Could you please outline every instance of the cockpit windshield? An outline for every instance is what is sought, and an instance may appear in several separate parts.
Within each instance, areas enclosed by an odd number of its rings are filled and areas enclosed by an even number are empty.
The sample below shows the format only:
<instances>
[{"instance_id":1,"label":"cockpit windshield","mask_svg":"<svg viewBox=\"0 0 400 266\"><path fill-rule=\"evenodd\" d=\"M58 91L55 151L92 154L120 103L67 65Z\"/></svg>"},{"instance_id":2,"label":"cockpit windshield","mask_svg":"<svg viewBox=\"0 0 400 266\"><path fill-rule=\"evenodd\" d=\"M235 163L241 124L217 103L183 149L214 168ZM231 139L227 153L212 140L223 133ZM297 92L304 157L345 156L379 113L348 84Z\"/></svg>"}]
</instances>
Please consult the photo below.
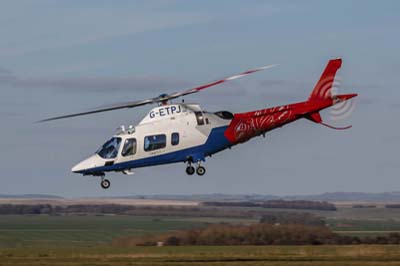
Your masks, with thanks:
<instances>
[{"instance_id":1,"label":"cockpit windshield","mask_svg":"<svg viewBox=\"0 0 400 266\"><path fill-rule=\"evenodd\" d=\"M116 157L118 153L119 147L121 142L121 138L117 137L114 137L109 140L97 150L99 151L95 152L101 157L105 159L111 159Z\"/></svg>"}]
</instances>

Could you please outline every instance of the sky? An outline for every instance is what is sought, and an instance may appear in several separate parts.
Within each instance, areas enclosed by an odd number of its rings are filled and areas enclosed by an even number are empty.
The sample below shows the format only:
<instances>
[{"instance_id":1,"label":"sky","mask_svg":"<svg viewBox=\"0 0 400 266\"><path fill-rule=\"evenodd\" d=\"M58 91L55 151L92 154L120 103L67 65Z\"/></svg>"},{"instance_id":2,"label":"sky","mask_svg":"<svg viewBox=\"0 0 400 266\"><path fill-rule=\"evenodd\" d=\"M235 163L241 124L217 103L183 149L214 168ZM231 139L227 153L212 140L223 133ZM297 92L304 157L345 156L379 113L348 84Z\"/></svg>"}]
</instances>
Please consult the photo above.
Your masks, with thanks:
<instances>
[{"instance_id":1,"label":"sky","mask_svg":"<svg viewBox=\"0 0 400 266\"><path fill-rule=\"evenodd\" d=\"M400 190L398 149L400 145L400 85L400 1L237 1L233 0L219 1L114 1L92 0L72 1L30 0L12 1L2 0L0 4L0 119L1 123L0 144L0 194L44 193L70 197L89 197L156 194L190 194L217 193L290 195L342 191L377 192ZM107 175L112 184L109 190L100 189L99 178L81 176L70 172L72 166L90 155L113 134L118 126L137 123L150 110L149 106L39 124L33 122L48 117L83 111L99 106L123 101L144 99L164 93L179 91L255 67L272 64L280 66L186 97L186 102L198 102L208 111L226 110L241 112L306 100L329 58L343 57L343 65L338 75L341 93L359 93L354 112L344 120L335 121L328 110L321 114L327 121L336 125L354 125L349 131L334 131L303 119L267 134L266 138L258 138L215 155L204 164L208 172L203 176L186 176L184 163L136 169L133 177L115 173Z\"/></svg>"}]
</instances>

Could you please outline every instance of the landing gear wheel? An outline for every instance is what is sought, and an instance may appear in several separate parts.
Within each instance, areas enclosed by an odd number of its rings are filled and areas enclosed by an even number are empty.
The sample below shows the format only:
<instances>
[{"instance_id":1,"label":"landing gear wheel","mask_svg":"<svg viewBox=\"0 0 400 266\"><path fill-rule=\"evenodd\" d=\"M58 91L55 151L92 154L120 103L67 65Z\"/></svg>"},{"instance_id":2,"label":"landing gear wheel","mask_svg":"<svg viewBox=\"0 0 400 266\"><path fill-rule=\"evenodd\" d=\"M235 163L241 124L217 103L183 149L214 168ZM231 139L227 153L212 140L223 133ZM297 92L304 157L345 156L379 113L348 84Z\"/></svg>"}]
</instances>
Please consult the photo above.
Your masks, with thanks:
<instances>
[{"instance_id":1,"label":"landing gear wheel","mask_svg":"<svg viewBox=\"0 0 400 266\"><path fill-rule=\"evenodd\" d=\"M198 166L196 170L196 173L200 176L204 175L206 173L206 169L202 166Z\"/></svg>"},{"instance_id":2,"label":"landing gear wheel","mask_svg":"<svg viewBox=\"0 0 400 266\"><path fill-rule=\"evenodd\" d=\"M188 175L193 175L195 172L195 168L193 166L189 165L188 167L187 165L186 172Z\"/></svg>"},{"instance_id":3,"label":"landing gear wheel","mask_svg":"<svg viewBox=\"0 0 400 266\"><path fill-rule=\"evenodd\" d=\"M101 186L103 189L107 189L109 188L111 184L109 180L107 179L103 179L101 182Z\"/></svg>"}]
</instances>

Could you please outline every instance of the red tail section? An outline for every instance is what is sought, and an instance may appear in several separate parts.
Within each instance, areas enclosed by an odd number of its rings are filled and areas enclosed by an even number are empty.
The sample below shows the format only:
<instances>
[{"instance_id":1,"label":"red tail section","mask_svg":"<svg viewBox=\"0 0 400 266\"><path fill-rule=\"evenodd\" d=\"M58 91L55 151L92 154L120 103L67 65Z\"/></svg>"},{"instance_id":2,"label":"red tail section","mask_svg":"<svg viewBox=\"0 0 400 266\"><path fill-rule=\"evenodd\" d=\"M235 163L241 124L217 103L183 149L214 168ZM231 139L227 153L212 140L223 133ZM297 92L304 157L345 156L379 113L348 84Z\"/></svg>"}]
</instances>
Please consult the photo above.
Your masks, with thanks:
<instances>
[{"instance_id":1,"label":"red tail section","mask_svg":"<svg viewBox=\"0 0 400 266\"><path fill-rule=\"evenodd\" d=\"M350 128L352 126L342 127L335 127L324 123L319 112L320 111L338 103L357 96L357 94L346 94L333 96L331 92L336 74L340 68L342 63L342 59L334 59L329 61L319 80L315 86L308 100L303 102L280 106L244 113L235 114L233 119L224 133L227 140L232 144L242 143L254 137L262 134L276 128L287 124L301 118L305 118L311 121L336 130L342 130Z\"/></svg>"},{"instance_id":2,"label":"red tail section","mask_svg":"<svg viewBox=\"0 0 400 266\"><path fill-rule=\"evenodd\" d=\"M318 100L323 100L332 98L331 90L334 82L335 76L337 72L340 68L342 63L342 59L332 59L334 60L330 60L321 76L319 80L315 86L309 98L309 101Z\"/></svg>"}]
</instances>

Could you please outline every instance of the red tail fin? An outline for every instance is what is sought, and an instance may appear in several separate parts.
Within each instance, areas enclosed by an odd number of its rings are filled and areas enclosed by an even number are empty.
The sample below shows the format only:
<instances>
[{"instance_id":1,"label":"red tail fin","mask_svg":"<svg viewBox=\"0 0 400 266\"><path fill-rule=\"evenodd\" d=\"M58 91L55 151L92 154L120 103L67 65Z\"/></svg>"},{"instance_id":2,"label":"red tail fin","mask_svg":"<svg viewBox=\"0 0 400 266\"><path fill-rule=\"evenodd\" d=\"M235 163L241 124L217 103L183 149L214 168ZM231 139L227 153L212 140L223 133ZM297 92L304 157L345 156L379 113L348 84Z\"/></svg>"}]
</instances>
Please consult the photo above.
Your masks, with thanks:
<instances>
[{"instance_id":1,"label":"red tail fin","mask_svg":"<svg viewBox=\"0 0 400 266\"><path fill-rule=\"evenodd\" d=\"M334 59L329 61L317 84L315 86L309 98L309 100L317 100L328 99L332 97L331 93L332 85L333 85L336 73L340 68L342 63L342 59Z\"/></svg>"}]
</instances>

